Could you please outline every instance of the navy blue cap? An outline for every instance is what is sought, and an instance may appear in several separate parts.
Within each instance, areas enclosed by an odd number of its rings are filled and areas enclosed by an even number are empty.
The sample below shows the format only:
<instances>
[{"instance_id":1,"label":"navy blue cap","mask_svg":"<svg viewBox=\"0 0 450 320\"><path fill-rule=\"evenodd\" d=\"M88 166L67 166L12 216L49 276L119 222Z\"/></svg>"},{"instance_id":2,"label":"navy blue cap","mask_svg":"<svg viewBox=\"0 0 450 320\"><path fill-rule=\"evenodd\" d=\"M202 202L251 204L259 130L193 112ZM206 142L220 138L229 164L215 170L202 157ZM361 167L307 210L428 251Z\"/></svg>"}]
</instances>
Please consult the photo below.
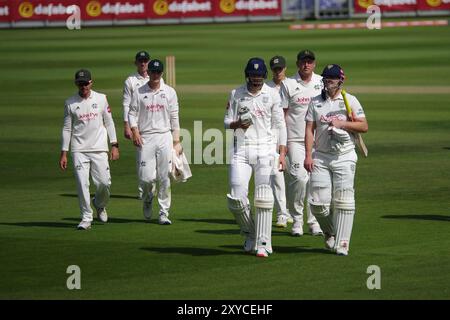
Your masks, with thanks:
<instances>
[{"instance_id":1,"label":"navy blue cap","mask_svg":"<svg viewBox=\"0 0 450 320\"><path fill-rule=\"evenodd\" d=\"M255 57L248 60L245 70L245 77L254 76L266 78L267 76L267 68L263 59L261 58Z\"/></svg>"},{"instance_id":2,"label":"navy blue cap","mask_svg":"<svg viewBox=\"0 0 450 320\"><path fill-rule=\"evenodd\" d=\"M329 64L324 68L322 73L321 75L323 78L338 79L344 80L345 78L344 72L342 68L339 65L335 64Z\"/></svg>"}]
</instances>

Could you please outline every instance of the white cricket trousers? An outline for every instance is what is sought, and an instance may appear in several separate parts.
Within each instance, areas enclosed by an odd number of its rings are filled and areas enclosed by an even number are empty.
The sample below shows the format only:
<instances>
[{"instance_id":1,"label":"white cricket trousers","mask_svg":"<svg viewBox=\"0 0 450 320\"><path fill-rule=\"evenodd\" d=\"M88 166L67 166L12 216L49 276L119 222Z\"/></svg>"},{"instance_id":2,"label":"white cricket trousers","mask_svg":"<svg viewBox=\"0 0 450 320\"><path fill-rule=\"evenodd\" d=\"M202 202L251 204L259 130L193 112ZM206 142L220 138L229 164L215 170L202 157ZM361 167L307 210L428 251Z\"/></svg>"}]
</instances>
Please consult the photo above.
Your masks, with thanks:
<instances>
[{"instance_id":1,"label":"white cricket trousers","mask_svg":"<svg viewBox=\"0 0 450 320\"><path fill-rule=\"evenodd\" d=\"M76 176L79 203L82 221L86 221L91 222L93 219L93 211L90 205L90 193L89 189L90 183L90 175L92 176L92 180L96 188L95 197L95 206L99 208L104 208L107 206L110 196L111 178L107 152L73 152L72 156L74 167L75 178Z\"/></svg>"},{"instance_id":2,"label":"white cricket trousers","mask_svg":"<svg viewBox=\"0 0 450 320\"><path fill-rule=\"evenodd\" d=\"M290 141L292 142L288 142L288 156L290 164L288 170L289 175L288 178L287 202L289 211L295 221L303 221L303 217L304 203L308 188L309 175L304 167L305 153L305 146L303 142ZM317 220L311 212L308 204L307 209L307 224L316 224Z\"/></svg>"},{"instance_id":3,"label":"white cricket trousers","mask_svg":"<svg viewBox=\"0 0 450 320\"><path fill-rule=\"evenodd\" d=\"M336 196L340 196L344 193L346 193L346 197L353 201L354 201L354 181L357 159L356 152L353 150L342 155L336 155L319 152L313 152L314 169L311 175L310 187L308 201L330 206L332 205L332 201Z\"/></svg>"},{"instance_id":4,"label":"white cricket trousers","mask_svg":"<svg viewBox=\"0 0 450 320\"><path fill-rule=\"evenodd\" d=\"M275 153L271 183L271 186L273 190L274 198L274 207L277 215L287 215L286 191L284 173L284 171L279 171L278 165L279 159L279 154ZM276 151L276 144L275 149Z\"/></svg>"},{"instance_id":5,"label":"white cricket trousers","mask_svg":"<svg viewBox=\"0 0 450 320\"><path fill-rule=\"evenodd\" d=\"M356 152L353 150L347 153L339 155L317 152L313 152L314 169L311 175L311 180L308 201L321 215L320 220L327 223L325 232L336 235L336 246L340 246L340 241L346 241L348 249L352 230L355 211L354 190L354 180L356 168L357 158ZM331 214L332 216L327 220L323 220ZM333 220L331 227L330 220Z\"/></svg>"},{"instance_id":6,"label":"white cricket trousers","mask_svg":"<svg viewBox=\"0 0 450 320\"><path fill-rule=\"evenodd\" d=\"M168 216L171 203L171 194L169 173L171 168L172 156L172 136L171 132L167 132L163 133L142 134L143 145L137 149L137 153L139 165L139 176L140 184L143 188L143 202L151 202L154 195L156 181L159 181L158 201L160 209L160 214L162 213Z\"/></svg>"},{"instance_id":7,"label":"white cricket trousers","mask_svg":"<svg viewBox=\"0 0 450 320\"><path fill-rule=\"evenodd\" d=\"M257 146L241 146L237 147L232 156L229 173L229 178L231 193L232 197L241 199L245 199L245 203L248 203L248 188L252 173L254 171L255 188L260 185L270 185L274 159L274 152L271 145Z\"/></svg>"}]
</instances>

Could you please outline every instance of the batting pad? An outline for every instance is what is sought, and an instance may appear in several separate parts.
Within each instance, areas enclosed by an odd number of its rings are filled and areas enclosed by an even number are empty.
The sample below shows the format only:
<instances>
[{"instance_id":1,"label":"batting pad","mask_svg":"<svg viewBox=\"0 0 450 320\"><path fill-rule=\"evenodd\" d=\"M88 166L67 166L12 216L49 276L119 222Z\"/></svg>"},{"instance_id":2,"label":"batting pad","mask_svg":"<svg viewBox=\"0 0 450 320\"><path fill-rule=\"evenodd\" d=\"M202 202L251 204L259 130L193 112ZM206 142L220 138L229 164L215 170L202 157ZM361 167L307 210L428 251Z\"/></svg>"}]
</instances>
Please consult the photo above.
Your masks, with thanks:
<instances>
[{"instance_id":1,"label":"batting pad","mask_svg":"<svg viewBox=\"0 0 450 320\"><path fill-rule=\"evenodd\" d=\"M273 209L274 201L272 187L271 189L270 185L262 184L264 185L257 185L255 189L254 206L257 208L269 209L271 210Z\"/></svg>"},{"instance_id":2,"label":"batting pad","mask_svg":"<svg viewBox=\"0 0 450 320\"><path fill-rule=\"evenodd\" d=\"M334 227L332 214L330 212L330 206L325 204L321 204L310 202L309 203L312 214L314 215L318 222L322 230L325 234L331 235L335 235L335 231Z\"/></svg>"},{"instance_id":3,"label":"batting pad","mask_svg":"<svg viewBox=\"0 0 450 320\"><path fill-rule=\"evenodd\" d=\"M271 237L272 223L272 214L274 202L273 193L271 187L268 185L260 185L256 187L255 194L254 203L256 210L256 236L257 248L262 247L266 249L269 253L272 253Z\"/></svg>"},{"instance_id":4,"label":"batting pad","mask_svg":"<svg viewBox=\"0 0 450 320\"><path fill-rule=\"evenodd\" d=\"M336 192L336 197L334 201L335 217L336 239L336 248L340 247L343 241L347 243L347 249L349 246L353 224L355 211L355 204L353 194L354 194L353 190L348 190L342 190Z\"/></svg>"},{"instance_id":5,"label":"batting pad","mask_svg":"<svg viewBox=\"0 0 450 320\"><path fill-rule=\"evenodd\" d=\"M255 234L255 227L254 222L251 216L250 208L250 204L245 204L242 199L232 197L230 194L227 194L227 201L229 210L232 212L241 230L241 234L245 236L249 236L250 238L254 238Z\"/></svg>"}]
</instances>

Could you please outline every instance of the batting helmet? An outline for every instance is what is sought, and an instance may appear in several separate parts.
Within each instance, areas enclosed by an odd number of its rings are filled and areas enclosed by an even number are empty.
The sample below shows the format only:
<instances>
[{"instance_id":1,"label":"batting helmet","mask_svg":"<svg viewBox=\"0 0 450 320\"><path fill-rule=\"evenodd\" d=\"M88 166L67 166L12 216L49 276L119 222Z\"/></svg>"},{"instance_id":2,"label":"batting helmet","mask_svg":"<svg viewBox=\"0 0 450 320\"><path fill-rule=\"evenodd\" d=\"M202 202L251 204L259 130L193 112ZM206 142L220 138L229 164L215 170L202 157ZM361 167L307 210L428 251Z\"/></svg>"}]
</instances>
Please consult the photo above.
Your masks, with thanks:
<instances>
[{"instance_id":1,"label":"batting helmet","mask_svg":"<svg viewBox=\"0 0 450 320\"><path fill-rule=\"evenodd\" d=\"M328 65L324 68L322 73L321 76L326 79L337 79L344 80L345 78L344 72L342 68L339 65L335 64L331 64L329 65Z\"/></svg>"},{"instance_id":2,"label":"batting helmet","mask_svg":"<svg viewBox=\"0 0 450 320\"><path fill-rule=\"evenodd\" d=\"M246 78L251 77L263 77L265 80L267 77L267 68L265 63L263 59L256 57L250 59L249 60L245 68L245 76Z\"/></svg>"}]
</instances>

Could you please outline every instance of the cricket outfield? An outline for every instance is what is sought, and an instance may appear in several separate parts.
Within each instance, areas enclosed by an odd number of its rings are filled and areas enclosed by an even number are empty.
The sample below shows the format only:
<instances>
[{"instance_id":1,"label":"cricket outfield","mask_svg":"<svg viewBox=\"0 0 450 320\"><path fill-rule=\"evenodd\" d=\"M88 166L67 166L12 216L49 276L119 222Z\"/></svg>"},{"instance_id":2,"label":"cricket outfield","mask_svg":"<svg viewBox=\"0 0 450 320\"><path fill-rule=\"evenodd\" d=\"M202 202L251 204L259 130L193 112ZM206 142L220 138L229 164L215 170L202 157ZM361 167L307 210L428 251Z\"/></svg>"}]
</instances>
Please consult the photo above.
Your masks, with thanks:
<instances>
[{"instance_id":1,"label":"cricket outfield","mask_svg":"<svg viewBox=\"0 0 450 320\"><path fill-rule=\"evenodd\" d=\"M389 28L378 30L288 30L289 22L247 24L123 27L111 28L0 30L0 85L2 92L0 103L0 244L0 299L446 299L450 297L449 213L450 170L450 27ZM228 167L224 164L192 164L193 178L183 184L172 184L171 227L143 222L141 201L136 200L137 184L134 146L123 138L121 89L126 76L134 71L133 58L138 50L147 49L153 57L161 59L168 55L176 56L176 76L179 93L181 127L192 133L196 121L201 121L203 131L216 128L223 132L223 119L229 90L244 81L243 69L249 57L260 56L267 60L277 54L287 57L289 75L295 73L295 55L304 47L316 52L318 74L328 63L339 63L346 72L348 92L356 95L364 107L369 123L369 132L363 136L369 150L369 158L359 157L356 178L356 214L349 257L336 256L325 251L322 238L306 234L298 239L290 236L290 229L273 228L274 254L266 260L243 254L238 228L226 205ZM79 67L91 69L94 80L94 90L108 94L119 138L121 159L111 164L112 196L108 210L110 220L105 225L96 221L88 232L76 231L79 211L71 160L68 172L62 173L58 167L64 100L75 92L72 76ZM67 270L71 264L81 268L81 290L67 290ZM381 290L370 290L366 287L368 266L380 266ZM200 135L202 149L212 143Z\"/></svg>"}]
</instances>

